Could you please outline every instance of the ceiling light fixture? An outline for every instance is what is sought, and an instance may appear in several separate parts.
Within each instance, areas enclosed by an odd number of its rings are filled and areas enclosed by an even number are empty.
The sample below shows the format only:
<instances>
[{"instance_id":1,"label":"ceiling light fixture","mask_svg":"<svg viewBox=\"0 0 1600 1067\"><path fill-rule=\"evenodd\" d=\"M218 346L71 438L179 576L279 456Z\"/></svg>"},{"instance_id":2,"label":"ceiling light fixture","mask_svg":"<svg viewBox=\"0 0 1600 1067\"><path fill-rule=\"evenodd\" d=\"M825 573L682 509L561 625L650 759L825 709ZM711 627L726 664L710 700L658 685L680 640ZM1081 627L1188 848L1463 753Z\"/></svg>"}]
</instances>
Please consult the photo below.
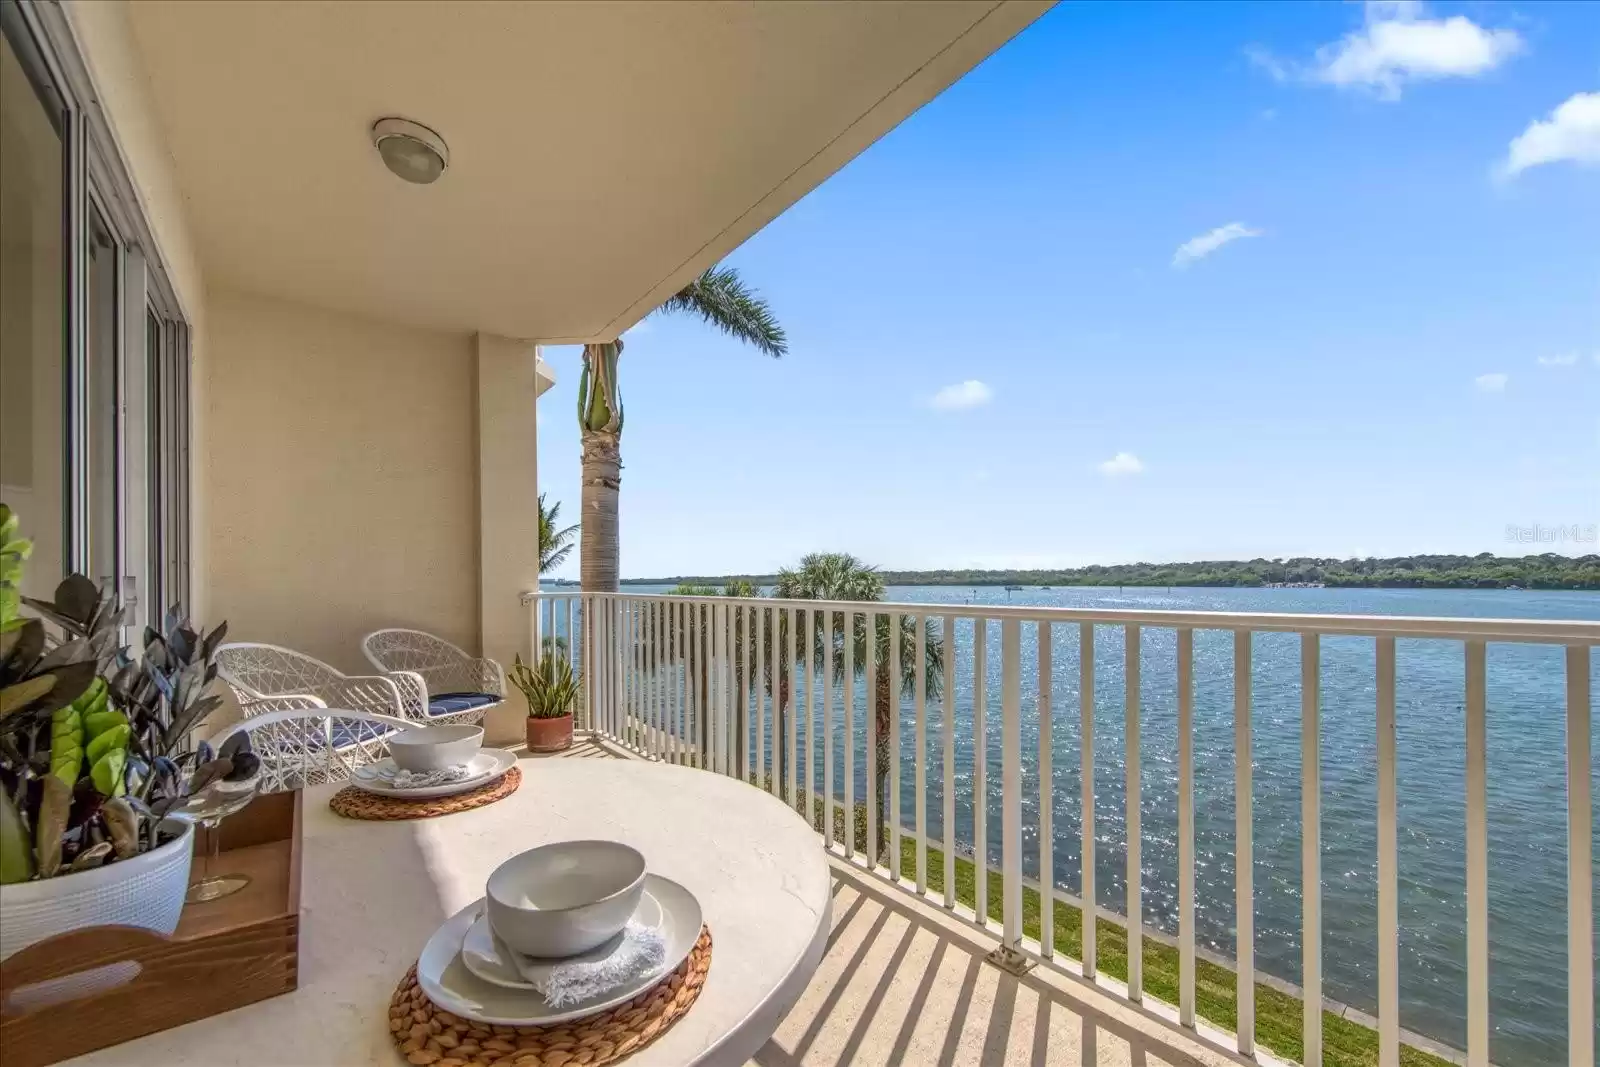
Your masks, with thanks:
<instances>
[{"instance_id":1,"label":"ceiling light fixture","mask_svg":"<svg viewBox=\"0 0 1600 1067\"><path fill-rule=\"evenodd\" d=\"M447 168L449 159L448 148L440 135L427 127L405 118L387 117L377 121L372 128L373 142L388 169L403 180L416 184L430 184L437 180Z\"/></svg>"}]
</instances>

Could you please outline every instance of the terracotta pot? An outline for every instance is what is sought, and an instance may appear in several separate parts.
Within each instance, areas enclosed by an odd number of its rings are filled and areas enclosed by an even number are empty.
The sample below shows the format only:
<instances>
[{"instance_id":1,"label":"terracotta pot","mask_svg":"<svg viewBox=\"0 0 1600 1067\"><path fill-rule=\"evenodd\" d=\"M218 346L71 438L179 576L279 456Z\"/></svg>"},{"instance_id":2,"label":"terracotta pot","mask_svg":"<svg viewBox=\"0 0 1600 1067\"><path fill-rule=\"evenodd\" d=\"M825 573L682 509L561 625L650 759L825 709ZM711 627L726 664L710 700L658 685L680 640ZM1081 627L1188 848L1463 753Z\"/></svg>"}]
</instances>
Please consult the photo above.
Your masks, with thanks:
<instances>
[{"instance_id":1,"label":"terracotta pot","mask_svg":"<svg viewBox=\"0 0 1600 1067\"><path fill-rule=\"evenodd\" d=\"M526 737L527 747L530 752L541 753L559 752L571 747L573 732L573 718L571 713L557 718L526 718Z\"/></svg>"}]
</instances>

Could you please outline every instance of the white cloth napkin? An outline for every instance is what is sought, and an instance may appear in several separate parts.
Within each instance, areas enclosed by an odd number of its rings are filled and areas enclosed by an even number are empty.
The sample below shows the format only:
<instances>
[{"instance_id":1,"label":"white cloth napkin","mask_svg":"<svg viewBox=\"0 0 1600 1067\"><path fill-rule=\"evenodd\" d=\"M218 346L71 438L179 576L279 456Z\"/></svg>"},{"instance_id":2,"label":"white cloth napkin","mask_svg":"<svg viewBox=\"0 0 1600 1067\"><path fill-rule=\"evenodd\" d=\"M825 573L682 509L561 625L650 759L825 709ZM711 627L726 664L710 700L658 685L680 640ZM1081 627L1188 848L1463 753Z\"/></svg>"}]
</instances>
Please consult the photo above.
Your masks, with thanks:
<instances>
[{"instance_id":1,"label":"white cloth napkin","mask_svg":"<svg viewBox=\"0 0 1600 1067\"><path fill-rule=\"evenodd\" d=\"M469 764L461 764L433 771L415 772L399 768L391 762L386 761L362 769L361 778L376 779L398 788L422 788L460 781L469 777L471 772Z\"/></svg>"},{"instance_id":2,"label":"white cloth napkin","mask_svg":"<svg viewBox=\"0 0 1600 1067\"><path fill-rule=\"evenodd\" d=\"M620 944L603 958L576 960L555 965L544 974L532 979L534 986L550 1007L558 1009L573 1005L635 981L642 981L660 970L665 963L666 939L661 930L630 921L623 931Z\"/></svg>"}]
</instances>

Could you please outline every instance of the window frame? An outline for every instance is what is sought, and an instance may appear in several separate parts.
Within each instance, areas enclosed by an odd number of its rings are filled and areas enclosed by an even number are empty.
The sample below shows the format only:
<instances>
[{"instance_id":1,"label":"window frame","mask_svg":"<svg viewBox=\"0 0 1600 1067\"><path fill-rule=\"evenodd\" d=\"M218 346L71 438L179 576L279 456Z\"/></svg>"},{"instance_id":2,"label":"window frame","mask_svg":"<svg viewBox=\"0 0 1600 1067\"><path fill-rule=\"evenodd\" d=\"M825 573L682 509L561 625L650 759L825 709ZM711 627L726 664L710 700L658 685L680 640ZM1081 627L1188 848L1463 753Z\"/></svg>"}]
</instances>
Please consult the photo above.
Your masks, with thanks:
<instances>
[{"instance_id":1,"label":"window frame","mask_svg":"<svg viewBox=\"0 0 1600 1067\"><path fill-rule=\"evenodd\" d=\"M91 511L94 496L90 426L97 414L90 404L88 247L91 211L97 211L113 242L114 310L111 342L114 362L115 484L116 596L130 611L126 625L159 624L167 607L192 610L190 543L191 452L190 447L190 320L173 286L66 15L61 6L22 0L0 0L0 26L29 76L51 96L62 112L65 290L63 524L65 569L94 576ZM147 315L159 325L159 342L152 346Z\"/></svg>"}]
</instances>

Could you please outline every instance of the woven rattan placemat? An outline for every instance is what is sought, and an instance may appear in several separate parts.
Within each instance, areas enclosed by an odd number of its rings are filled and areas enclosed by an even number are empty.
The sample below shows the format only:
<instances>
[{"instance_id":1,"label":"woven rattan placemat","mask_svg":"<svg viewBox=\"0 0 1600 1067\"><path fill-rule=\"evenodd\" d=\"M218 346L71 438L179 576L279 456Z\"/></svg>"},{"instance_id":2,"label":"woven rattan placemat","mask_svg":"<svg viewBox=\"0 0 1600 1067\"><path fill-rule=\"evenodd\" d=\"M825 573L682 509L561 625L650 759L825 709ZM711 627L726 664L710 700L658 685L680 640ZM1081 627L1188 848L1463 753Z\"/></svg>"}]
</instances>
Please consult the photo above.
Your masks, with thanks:
<instances>
[{"instance_id":1,"label":"woven rattan placemat","mask_svg":"<svg viewBox=\"0 0 1600 1067\"><path fill-rule=\"evenodd\" d=\"M409 970L394 992L388 1012L391 1037L409 1064L448 1067L595 1067L616 1062L651 1043L687 1012L700 995L711 962L712 942L709 929L704 927L688 958L668 977L626 1003L596 1015L547 1027L494 1026L460 1018L435 1006L417 985L415 965Z\"/></svg>"},{"instance_id":2,"label":"woven rattan placemat","mask_svg":"<svg viewBox=\"0 0 1600 1067\"><path fill-rule=\"evenodd\" d=\"M522 782L520 768L512 767L504 776L480 788L454 795L425 800L409 800L380 796L349 785L341 789L329 800L330 807L335 813L349 818L371 820L402 820L427 818L469 810L492 803L514 793Z\"/></svg>"}]
</instances>

